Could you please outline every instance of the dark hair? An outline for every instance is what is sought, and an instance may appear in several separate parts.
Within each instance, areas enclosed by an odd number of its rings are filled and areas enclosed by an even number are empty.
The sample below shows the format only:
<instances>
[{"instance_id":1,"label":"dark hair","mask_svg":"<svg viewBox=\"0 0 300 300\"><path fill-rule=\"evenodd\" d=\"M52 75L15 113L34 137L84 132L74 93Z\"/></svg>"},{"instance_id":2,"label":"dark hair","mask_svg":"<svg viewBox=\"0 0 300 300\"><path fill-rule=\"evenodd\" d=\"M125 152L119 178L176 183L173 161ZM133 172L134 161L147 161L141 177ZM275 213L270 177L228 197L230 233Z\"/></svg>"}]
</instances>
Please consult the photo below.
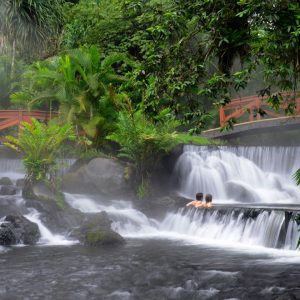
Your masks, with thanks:
<instances>
[{"instance_id":1,"label":"dark hair","mask_svg":"<svg viewBox=\"0 0 300 300\"><path fill-rule=\"evenodd\" d=\"M212 195L210 194L206 194L205 199L205 201L209 203L210 202L212 202Z\"/></svg>"},{"instance_id":2,"label":"dark hair","mask_svg":"<svg viewBox=\"0 0 300 300\"><path fill-rule=\"evenodd\" d=\"M203 193L196 193L196 200L201 201L203 200Z\"/></svg>"}]
</instances>

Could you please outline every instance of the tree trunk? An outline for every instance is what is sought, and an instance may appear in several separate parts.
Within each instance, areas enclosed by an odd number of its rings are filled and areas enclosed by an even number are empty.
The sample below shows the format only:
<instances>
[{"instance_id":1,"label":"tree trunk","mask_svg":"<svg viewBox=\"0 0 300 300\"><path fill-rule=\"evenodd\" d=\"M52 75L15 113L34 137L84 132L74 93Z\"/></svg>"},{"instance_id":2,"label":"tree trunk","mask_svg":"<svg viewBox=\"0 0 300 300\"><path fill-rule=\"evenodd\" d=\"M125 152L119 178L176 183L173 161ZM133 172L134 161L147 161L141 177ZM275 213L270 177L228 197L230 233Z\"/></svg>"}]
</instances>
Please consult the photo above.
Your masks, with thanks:
<instances>
[{"instance_id":1,"label":"tree trunk","mask_svg":"<svg viewBox=\"0 0 300 300\"><path fill-rule=\"evenodd\" d=\"M15 64L16 48L16 43L15 39L14 39L12 47L12 53L11 68L11 72L10 77L12 80L15 74Z\"/></svg>"}]
</instances>

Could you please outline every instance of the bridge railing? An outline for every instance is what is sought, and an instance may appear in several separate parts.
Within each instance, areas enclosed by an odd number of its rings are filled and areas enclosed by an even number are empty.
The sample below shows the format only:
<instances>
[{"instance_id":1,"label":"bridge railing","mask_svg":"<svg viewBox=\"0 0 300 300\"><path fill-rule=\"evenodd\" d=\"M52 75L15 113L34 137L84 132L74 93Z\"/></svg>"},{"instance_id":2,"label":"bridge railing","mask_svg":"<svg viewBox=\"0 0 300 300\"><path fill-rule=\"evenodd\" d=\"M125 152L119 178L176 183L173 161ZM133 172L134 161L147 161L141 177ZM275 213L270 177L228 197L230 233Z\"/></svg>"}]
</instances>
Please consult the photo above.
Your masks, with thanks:
<instances>
[{"instance_id":1,"label":"bridge railing","mask_svg":"<svg viewBox=\"0 0 300 300\"><path fill-rule=\"evenodd\" d=\"M266 114L266 118L276 118L281 117L285 114L280 111L275 111L270 108L267 100L271 97L267 96L262 97L256 96L248 96L242 98L234 99L229 103L223 107L219 108L220 126L222 127L226 125L229 120L233 118L240 119L246 116L246 121L251 122L259 120L263 117L261 115L258 110L263 110ZM294 110L295 115L300 115L300 97L296 97L295 102L296 107L295 112ZM287 108L289 102L285 101L280 105L280 109L283 110ZM294 97L294 94L286 93L281 93L282 96L287 97Z\"/></svg>"},{"instance_id":2,"label":"bridge railing","mask_svg":"<svg viewBox=\"0 0 300 300\"><path fill-rule=\"evenodd\" d=\"M31 122L31 118L34 118L41 121L47 121L59 115L58 114L57 112L41 111L16 110L0 110L0 130L2 130L16 125L20 126L21 122Z\"/></svg>"}]
</instances>

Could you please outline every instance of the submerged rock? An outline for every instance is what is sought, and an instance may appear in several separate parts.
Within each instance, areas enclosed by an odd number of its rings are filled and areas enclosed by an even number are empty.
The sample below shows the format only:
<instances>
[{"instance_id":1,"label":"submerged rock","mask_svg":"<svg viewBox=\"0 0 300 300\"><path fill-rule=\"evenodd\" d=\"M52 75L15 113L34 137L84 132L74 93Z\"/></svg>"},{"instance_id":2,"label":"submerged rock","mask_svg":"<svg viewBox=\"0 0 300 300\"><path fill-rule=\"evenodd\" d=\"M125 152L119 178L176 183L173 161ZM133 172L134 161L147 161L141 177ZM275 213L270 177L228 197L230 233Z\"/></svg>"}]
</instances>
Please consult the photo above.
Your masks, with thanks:
<instances>
[{"instance_id":1,"label":"submerged rock","mask_svg":"<svg viewBox=\"0 0 300 300\"><path fill-rule=\"evenodd\" d=\"M0 226L0 245L13 245L21 243L30 245L34 244L39 240L40 236L40 232L37 224L30 221L22 215L9 215L5 217L4 222Z\"/></svg>"},{"instance_id":2,"label":"submerged rock","mask_svg":"<svg viewBox=\"0 0 300 300\"><path fill-rule=\"evenodd\" d=\"M128 169L128 167L117 160L106 158L95 158L88 162L88 163L65 175L63 179L63 190L71 193L88 194L96 194L108 198L121 197L123 198L132 193Z\"/></svg>"},{"instance_id":3,"label":"submerged rock","mask_svg":"<svg viewBox=\"0 0 300 300\"><path fill-rule=\"evenodd\" d=\"M0 195L15 195L17 191L17 190L14 186L8 185L6 186L1 186L0 191Z\"/></svg>"},{"instance_id":4,"label":"submerged rock","mask_svg":"<svg viewBox=\"0 0 300 300\"><path fill-rule=\"evenodd\" d=\"M100 212L102 213L90 214L85 221L82 226L72 232L71 236L76 237L79 241L85 245L92 246L97 246L120 245L125 243L124 238L119 234L111 229L111 223L106 212Z\"/></svg>"},{"instance_id":5,"label":"submerged rock","mask_svg":"<svg viewBox=\"0 0 300 300\"><path fill-rule=\"evenodd\" d=\"M3 177L1 178L0 179L0 185L7 185L5 186L13 185L13 184L12 180L8 177Z\"/></svg>"}]
</instances>

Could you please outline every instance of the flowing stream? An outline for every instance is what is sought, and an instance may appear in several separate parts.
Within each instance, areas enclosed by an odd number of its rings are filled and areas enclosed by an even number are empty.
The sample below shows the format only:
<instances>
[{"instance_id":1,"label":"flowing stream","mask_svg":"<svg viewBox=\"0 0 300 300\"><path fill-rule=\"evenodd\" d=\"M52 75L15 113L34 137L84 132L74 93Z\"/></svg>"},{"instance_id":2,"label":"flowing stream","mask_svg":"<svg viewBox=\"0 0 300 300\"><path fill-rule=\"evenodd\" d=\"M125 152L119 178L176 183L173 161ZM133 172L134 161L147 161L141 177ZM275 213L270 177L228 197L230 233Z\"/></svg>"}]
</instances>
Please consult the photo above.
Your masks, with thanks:
<instances>
[{"instance_id":1,"label":"flowing stream","mask_svg":"<svg viewBox=\"0 0 300 300\"><path fill-rule=\"evenodd\" d=\"M300 207L300 190L293 181L292 175L300 165L300 148L277 147L205 147L186 146L175 165L173 180L177 183L178 193L188 198L193 198L196 192L212 193L214 205L212 209L185 208L184 204L177 210L169 211L163 219L150 218L135 208L131 202L120 199L113 201L104 201L92 196L65 194L67 202L75 208L85 213L107 212L113 222L111 227L127 239L126 246L109 249L100 249L83 247L66 236L52 233L42 221L38 210L30 209L24 215L39 226L41 238L37 246L27 247L0 248L0 258L1 264L0 299L126 299L130 300L143 299L275 299L297 299L300 295L300 253L296 248L299 235L298 226L294 219ZM0 176L8 176L15 181L23 175L20 161L0 159ZM12 201L21 208L24 201L20 195L4 198L0 197L0 201Z\"/></svg>"}]
</instances>

